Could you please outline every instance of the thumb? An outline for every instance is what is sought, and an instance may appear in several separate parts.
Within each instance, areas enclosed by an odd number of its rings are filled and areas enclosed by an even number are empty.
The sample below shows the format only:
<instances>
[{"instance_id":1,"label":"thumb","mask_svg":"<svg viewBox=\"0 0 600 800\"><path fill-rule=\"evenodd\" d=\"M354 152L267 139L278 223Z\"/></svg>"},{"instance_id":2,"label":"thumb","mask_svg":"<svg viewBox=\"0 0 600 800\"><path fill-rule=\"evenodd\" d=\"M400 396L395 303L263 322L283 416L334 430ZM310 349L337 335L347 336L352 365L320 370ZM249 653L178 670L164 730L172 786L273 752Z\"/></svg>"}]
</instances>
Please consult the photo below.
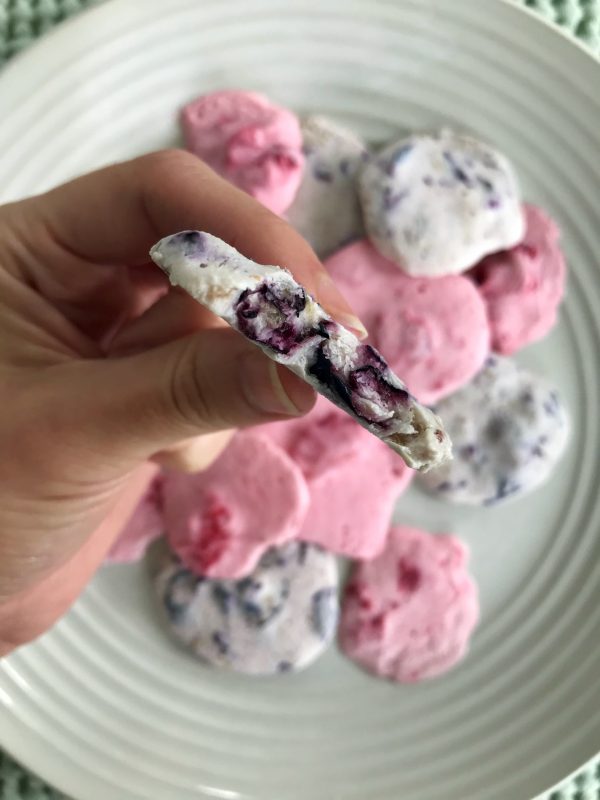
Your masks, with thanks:
<instances>
[{"instance_id":1,"label":"thumb","mask_svg":"<svg viewBox=\"0 0 600 800\"><path fill-rule=\"evenodd\" d=\"M117 458L117 462L137 462L191 436L298 416L310 410L316 400L313 390L288 370L269 359L256 347L231 330L218 328L205 330L154 349L127 357L71 363L69 380L63 383L69 429L85 439L85 447Z\"/></svg>"}]
</instances>

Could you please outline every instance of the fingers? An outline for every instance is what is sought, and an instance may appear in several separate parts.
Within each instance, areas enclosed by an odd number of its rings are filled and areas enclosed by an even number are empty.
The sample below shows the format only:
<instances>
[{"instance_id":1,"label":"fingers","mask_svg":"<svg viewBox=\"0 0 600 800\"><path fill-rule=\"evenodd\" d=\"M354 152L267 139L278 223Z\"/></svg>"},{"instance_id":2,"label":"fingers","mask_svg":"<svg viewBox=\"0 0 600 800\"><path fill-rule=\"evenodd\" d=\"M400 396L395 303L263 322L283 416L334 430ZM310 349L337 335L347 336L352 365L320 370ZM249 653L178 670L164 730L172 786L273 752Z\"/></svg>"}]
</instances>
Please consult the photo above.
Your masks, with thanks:
<instances>
[{"instance_id":1,"label":"fingers","mask_svg":"<svg viewBox=\"0 0 600 800\"><path fill-rule=\"evenodd\" d=\"M112 354L125 355L160 345L193 333L202 329L226 326L222 321L181 290L173 289L139 317L122 328L113 339L109 349Z\"/></svg>"},{"instance_id":2,"label":"fingers","mask_svg":"<svg viewBox=\"0 0 600 800\"><path fill-rule=\"evenodd\" d=\"M23 589L8 599L0 598L0 657L16 647L34 639L48 629L67 611L104 560L106 554L135 508L157 469L156 465L144 464L135 470L121 491L100 525L76 553L46 576L23 576Z\"/></svg>"},{"instance_id":3,"label":"fingers","mask_svg":"<svg viewBox=\"0 0 600 800\"><path fill-rule=\"evenodd\" d=\"M197 158L183 151L174 150L159 152L92 173L29 201L29 213L43 222L53 241L58 242L68 254L78 256L81 260L98 264L141 264L147 261L149 248L161 237L186 228L206 230L226 241L248 257L260 263L286 267L327 309L338 321L362 335L364 328L328 277L323 267L310 247L288 224L218 176Z\"/></svg>"},{"instance_id":4,"label":"fingers","mask_svg":"<svg viewBox=\"0 0 600 800\"><path fill-rule=\"evenodd\" d=\"M56 458L75 450L95 453L90 470L108 464L118 472L129 469L136 463L191 437L301 415L312 408L315 398L313 390L290 372L269 359L256 348L230 329L217 328L205 331L134 356L104 360L75 362L54 370L54 381L60 385L60 409L54 401L52 428L67 431L69 448L62 447Z\"/></svg>"}]
</instances>

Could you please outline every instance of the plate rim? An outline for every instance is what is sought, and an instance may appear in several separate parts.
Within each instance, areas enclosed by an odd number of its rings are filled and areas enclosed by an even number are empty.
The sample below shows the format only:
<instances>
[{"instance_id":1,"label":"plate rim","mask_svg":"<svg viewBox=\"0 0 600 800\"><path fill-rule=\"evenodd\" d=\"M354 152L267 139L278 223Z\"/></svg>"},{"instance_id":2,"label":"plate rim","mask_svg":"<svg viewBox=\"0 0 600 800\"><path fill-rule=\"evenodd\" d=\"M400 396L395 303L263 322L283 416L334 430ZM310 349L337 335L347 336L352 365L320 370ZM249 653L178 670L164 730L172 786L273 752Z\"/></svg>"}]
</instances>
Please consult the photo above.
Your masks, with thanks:
<instances>
[{"instance_id":1,"label":"plate rim","mask_svg":"<svg viewBox=\"0 0 600 800\"><path fill-rule=\"evenodd\" d=\"M167 11L161 0L148 0L143 8L134 0L105 0L99 4L90 6L56 26L12 58L0 71L0 100L14 103L8 114L19 104L14 85L25 80L31 82L48 74L48 70L62 71L85 51L76 35L78 30L94 30L96 38L95 46L103 33L110 32L117 36L121 29L116 20L130 14L132 19L149 20L162 15L169 16L179 13L177 7ZM61 752L61 759L46 756L43 761L34 764L28 759L32 749L43 759L43 752L49 741L34 736L33 747L27 741L27 735L31 732L26 723L10 714L5 731L0 731L0 745L11 758L61 792L69 794L90 784L90 779L97 783L99 789L114 789L103 776L91 773ZM600 58L584 42L518 0L485 0L489 6L505 6L518 16L525 15L563 44L583 55L587 65L600 70ZM599 751L554 785L548 787L532 800L541 800L585 770L598 759ZM8 739L11 733L22 740L22 746L14 746ZM303 0L290 0L290 4L304 5ZM207 5L218 4L220 0L206 0ZM392 5L403 0L387 0ZM128 789L131 797L135 796L134 790ZM183 5L190 0L179 0Z\"/></svg>"}]
</instances>

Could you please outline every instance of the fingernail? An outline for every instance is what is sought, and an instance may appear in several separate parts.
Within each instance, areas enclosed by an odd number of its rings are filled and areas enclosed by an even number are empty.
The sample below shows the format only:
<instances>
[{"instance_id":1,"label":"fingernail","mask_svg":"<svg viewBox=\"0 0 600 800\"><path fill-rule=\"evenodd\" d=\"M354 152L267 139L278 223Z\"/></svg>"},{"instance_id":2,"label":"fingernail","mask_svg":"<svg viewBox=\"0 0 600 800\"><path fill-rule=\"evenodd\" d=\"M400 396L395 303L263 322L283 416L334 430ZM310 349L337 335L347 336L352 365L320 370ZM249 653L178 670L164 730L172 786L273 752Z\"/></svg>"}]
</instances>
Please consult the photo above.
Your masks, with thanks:
<instances>
[{"instance_id":1,"label":"fingernail","mask_svg":"<svg viewBox=\"0 0 600 800\"><path fill-rule=\"evenodd\" d=\"M318 296L323 304L337 321L345 327L349 329L361 340L367 338L368 332L358 317L352 312L350 307L344 300L334 282L326 271L322 271L318 277Z\"/></svg>"},{"instance_id":2,"label":"fingernail","mask_svg":"<svg viewBox=\"0 0 600 800\"><path fill-rule=\"evenodd\" d=\"M242 390L248 403L258 410L267 414L293 416L299 416L309 411L315 403L315 394L311 387L284 367L277 364L259 352L248 354L243 360L241 366L241 380Z\"/></svg>"},{"instance_id":3,"label":"fingernail","mask_svg":"<svg viewBox=\"0 0 600 800\"><path fill-rule=\"evenodd\" d=\"M345 327L351 330L361 341L368 337L368 331L358 317L351 313L349 314L345 312L340 312L335 315L336 320Z\"/></svg>"}]
</instances>

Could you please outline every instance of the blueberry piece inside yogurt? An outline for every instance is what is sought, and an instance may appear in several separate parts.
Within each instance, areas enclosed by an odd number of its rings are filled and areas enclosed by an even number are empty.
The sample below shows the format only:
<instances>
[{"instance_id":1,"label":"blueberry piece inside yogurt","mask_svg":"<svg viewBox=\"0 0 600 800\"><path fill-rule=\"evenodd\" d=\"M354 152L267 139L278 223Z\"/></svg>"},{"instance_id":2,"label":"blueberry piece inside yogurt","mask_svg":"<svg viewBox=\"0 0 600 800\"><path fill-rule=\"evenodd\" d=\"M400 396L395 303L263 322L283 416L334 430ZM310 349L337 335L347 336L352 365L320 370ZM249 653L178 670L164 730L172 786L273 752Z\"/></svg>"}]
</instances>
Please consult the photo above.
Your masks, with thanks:
<instances>
[{"instance_id":1,"label":"blueberry piece inside yogurt","mask_svg":"<svg viewBox=\"0 0 600 800\"><path fill-rule=\"evenodd\" d=\"M337 621L337 595L335 587L326 587L314 593L311 601L310 618L310 623L313 630L321 639L326 640L330 639L333 634Z\"/></svg>"},{"instance_id":2,"label":"blueberry piece inside yogurt","mask_svg":"<svg viewBox=\"0 0 600 800\"><path fill-rule=\"evenodd\" d=\"M238 608L248 626L256 628L264 626L283 610L290 593L290 586L288 578L279 578L263 582L248 578L239 581L236 586L236 597Z\"/></svg>"},{"instance_id":3,"label":"blueberry piece inside yogurt","mask_svg":"<svg viewBox=\"0 0 600 800\"><path fill-rule=\"evenodd\" d=\"M173 236L174 244L178 244L183 246L183 252L186 257L201 257L205 250L206 244L206 237L202 232L195 230L187 230Z\"/></svg>"},{"instance_id":4,"label":"blueberry piece inside yogurt","mask_svg":"<svg viewBox=\"0 0 600 800\"><path fill-rule=\"evenodd\" d=\"M353 408L352 403L351 393L346 383L334 368L332 363L325 352L325 342L322 342L317 349L312 363L308 368L309 374L313 376L325 387L333 394L335 398L345 406L351 409Z\"/></svg>"},{"instance_id":5,"label":"blueberry piece inside yogurt","mask_svg":"<svg viewBox=\"0 0 600 800\"><path fill-rule=\"evenodd\" d=\"M304 324L301 319L301 314L305 309L307 300L305 291L266 281L255 290L247 289L240 294L236 306L236 313L239 329L243 334L257 342L264 345L281 354L289 354L301 343L310 337L324 331Z\"/></svg>"},{"instance_id":6,"label":"blueberry piece inside yogurt","mask_svg":"<svg viewBox=\"0 0 600 800\"><path fill-rule=\"evenodd\" d=\"M379 425L383 430L385 420L396 407L409 401L410 396L406 390L391 383L385 376L388 366L382 357L369 345L363 345L357 351L356 366L345 373L342 369L336 368L327 354L327 342L323 341L317 348L313 362L308 369L309 373L319 380L334 396L336 400L348 407L354 414L367 422ZM382 414L377 414L373 405L379 406Z\"/></svg>"},{"instance_id":7,"label":"blueberry piece inside yogurt","mask_svg":"<svg viewBox=\"0 0 600 800\"><path fill-rule=\"evenodd\" d=\"M165 596L165 609L170 620L176 624L181 623L187 612L188 606L196 591L198 586L204 579L202 576L195 576L187 570L182 568L174 573L170 578Z\"/></svg>"}]
</instances>

